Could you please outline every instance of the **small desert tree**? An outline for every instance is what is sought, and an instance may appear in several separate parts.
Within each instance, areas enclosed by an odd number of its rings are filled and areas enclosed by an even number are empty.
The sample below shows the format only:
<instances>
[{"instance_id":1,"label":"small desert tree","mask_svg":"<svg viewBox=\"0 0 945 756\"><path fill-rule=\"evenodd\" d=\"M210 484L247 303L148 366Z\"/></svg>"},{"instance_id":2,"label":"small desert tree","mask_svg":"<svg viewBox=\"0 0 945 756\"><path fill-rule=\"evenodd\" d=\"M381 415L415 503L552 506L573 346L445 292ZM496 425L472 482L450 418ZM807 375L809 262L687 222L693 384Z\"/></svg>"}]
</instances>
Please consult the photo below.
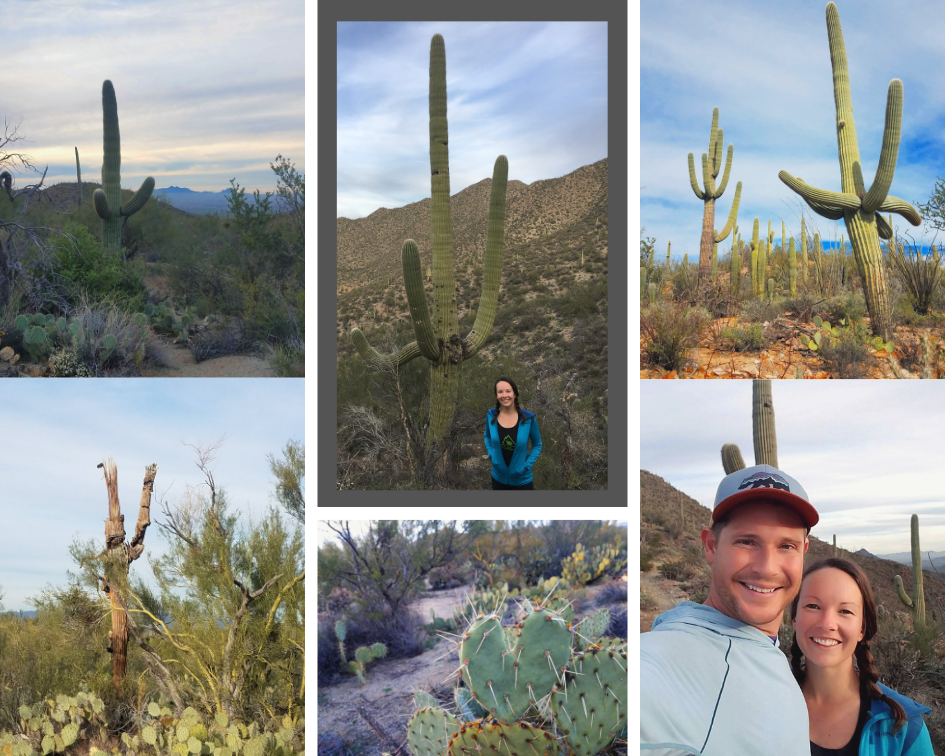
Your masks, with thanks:
<instances>
[{"instance_id":1,"label":"small desert tree","mask_svg":"<svg viewBox=\"0 0 945 756\"><path fill-rule=\"evenodd\" d=\"M276 480L275 496L288 513L304 525L305 519L305 503L304 488L305 466L305 451L304 444L291 439L282 450L282 459L277 460L270 454L268 458L270 469Z\"/></svg>"}]
</instances>

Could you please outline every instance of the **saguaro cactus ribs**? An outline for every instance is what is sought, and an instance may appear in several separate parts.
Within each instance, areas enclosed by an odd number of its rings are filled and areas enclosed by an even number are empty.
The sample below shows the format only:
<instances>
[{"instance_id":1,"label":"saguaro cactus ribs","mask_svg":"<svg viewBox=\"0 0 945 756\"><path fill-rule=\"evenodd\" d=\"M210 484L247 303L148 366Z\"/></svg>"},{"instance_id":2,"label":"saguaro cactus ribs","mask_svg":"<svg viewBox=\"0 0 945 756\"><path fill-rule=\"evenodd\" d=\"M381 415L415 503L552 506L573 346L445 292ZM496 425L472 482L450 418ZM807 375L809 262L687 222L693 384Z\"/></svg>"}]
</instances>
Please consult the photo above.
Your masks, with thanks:
<instances>
[{"instance_id":1,"label":"saguaro cactus ribs","mask_svg":"<svg viewBox=\"0 0 945 756\"><path fill-rule=\"evenodd\" d=\"M155 184L153 177L147 177L137 192L125 206L121 202L120 167L121 160L120 141L116 95L111 81L105 79L102 90L104 142L103 146L104 158L102 170L102 189L96 189L93 195L93 201L96 212L102 220L103 236L103 246L115 250L121 249L122 218L127 218L142 208L152 194Z\"/></svg>"}]
</instances>

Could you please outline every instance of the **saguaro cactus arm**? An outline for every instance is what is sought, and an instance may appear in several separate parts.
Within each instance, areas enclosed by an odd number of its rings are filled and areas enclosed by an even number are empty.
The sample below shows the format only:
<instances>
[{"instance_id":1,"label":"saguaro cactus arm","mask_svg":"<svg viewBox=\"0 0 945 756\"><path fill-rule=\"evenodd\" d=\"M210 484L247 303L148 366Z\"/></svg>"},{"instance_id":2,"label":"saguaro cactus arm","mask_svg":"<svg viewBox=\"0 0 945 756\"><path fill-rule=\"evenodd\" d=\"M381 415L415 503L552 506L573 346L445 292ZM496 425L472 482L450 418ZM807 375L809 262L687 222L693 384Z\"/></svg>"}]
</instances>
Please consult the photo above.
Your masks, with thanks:
<instances>
[{"instance_id":1,"label":"saguaro cactus arm","mask_svg":"<svg viewBox=\"0 0 945 756\"><path fill-rule=\"evenodd\" d=\"M362 331L355 327L351 333L351 339L359 354L365 361L377 368L388 366L398 367L421 355L420 347L416 341L412 342L393 353L388 355L381 354L369 345Z\"/></svg>"},{"instance_id":2,"label":"saguaro cactus arm","mask_svg":"<svg viewBox=\"0 0 945 756\"><path fill-rule=\"evenodd\" d=\"M739 181L736 186L736 190L735 195L728 219L721 232L716 233L714 237L715 243L719 243L728 237L736 222L742 186L742 182Z\"/></svg>"},{"instance_id":3,"label":"saguaro cactus arm","mask_svg":"<svg viewBox=\"0 0 945 756\"><path fill-rule=\"evenodd\" d=\"M722 460L724 472L728 475L739 470L745 469L746 466L739 448L736 444L723 444L721 451Z\"/></svg>"},{"instance_id":4,"label":"saguaro cactus arm","mask_svg":"<svg viewBox=\"0 0 945 756\"><path fill-rule=\"evenodd\" d=\"M504 228L506 209L506 198L508 171L508 162L506 156L500 154L495 163L491 191L486 250L484 258L484 271L481 298L474 325L464 341L467 358L478 352L490 335L496 314L498 296L500 285L501 262L504 240Z\"/></svg>"},{"instance_id":5,"label":"saguaro cactus arm","mask_svg":"<svg viewBox=\"0 0 945 756\"><path fill-rule=\"evenodd\" d=\"M425 290L423 284L419 253L416 243L412 240L406 240L402 248L402 262L406 294L415 333L417 338L416 342L423 356L435 362L439 357L439 348L433 333L428 310Z\"/></svg>"}]
</instances>

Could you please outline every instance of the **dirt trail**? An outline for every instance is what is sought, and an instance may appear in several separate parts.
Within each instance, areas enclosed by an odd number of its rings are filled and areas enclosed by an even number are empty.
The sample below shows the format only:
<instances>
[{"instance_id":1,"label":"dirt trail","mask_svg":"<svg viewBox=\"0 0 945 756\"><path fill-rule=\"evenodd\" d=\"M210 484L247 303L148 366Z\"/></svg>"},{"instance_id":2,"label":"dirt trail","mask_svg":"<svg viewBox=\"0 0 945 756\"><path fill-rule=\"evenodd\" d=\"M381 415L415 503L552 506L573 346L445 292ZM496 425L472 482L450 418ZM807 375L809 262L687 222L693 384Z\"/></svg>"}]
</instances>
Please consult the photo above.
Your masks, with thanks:
<instances>
[{"instance_id":1,"label":"dirt trail","mask_svg":"<svg viewBox=\"0 0 945 756\"><path fill-rule=\"evenodd\" d=\"M174 344L165 336L155 334L151 337L157 344L166 365L162 367L147 366L141 369L141 377L276 377L266 360L250 355L232 355L204 360L198 363L188 347L182 344Z\"/></svg>"},{"instance_id":2,"label":"dirt trail","mask_svg":"<svg viewBox=\"0 0 945 756\"><path fill-rule=\"evenodd\" d=\"M355 676L318 691L318 731L339 733L350 742L375 742L379 739L357 710L357 706L364 706L371 717L399 742L404 741L403 730L413 709L413 692L419 688L431 693L452 708L451 688L452 682L444 684L443 680L459 665L456 651L451 652L446 641L441 640L434 647L411 659L381 659L374 662L367 669L367 683L362 687ZM470 587L438 592L435 596L422 598L414 604L419 614L428 619L430 607L434 609L438 617L451 618L453 606L463 604L465 594L472 592ZM390 748L372 745L361 752L362 756L375 756Z\"/></svg>"}]
</instances>

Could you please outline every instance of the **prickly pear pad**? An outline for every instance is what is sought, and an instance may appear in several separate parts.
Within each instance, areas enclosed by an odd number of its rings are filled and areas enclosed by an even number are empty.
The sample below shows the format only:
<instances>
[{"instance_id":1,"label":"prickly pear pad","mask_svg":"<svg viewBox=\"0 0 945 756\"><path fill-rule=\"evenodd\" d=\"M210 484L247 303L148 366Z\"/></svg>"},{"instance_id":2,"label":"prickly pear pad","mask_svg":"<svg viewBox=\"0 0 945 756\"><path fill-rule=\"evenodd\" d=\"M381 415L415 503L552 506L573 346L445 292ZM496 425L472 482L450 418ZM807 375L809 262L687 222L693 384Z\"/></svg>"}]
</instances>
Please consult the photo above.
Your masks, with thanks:
<instances>
[{"instance_id":1,"label":"prickly pear pad","mask_svg":"<svg viewBox=\"0 0 945 756\"><path fill-rule=\"evenodd\" d=\"M478 702L490 712L495 719L505 723L515 722L530 713L537 713L537 702L550 693L570 655L571 632L560 616L543 609L534 609L515 628L512 641L507 648L506 637L496 615L478 619L473 622L460 645L460 663L465 671L468 683Z\"/></svg>"},{"instance_id":2,"label":"prickly pear pad","mask_svg":"<svg viewBox=\"0 0 945 756\"><path fill-rule=\"evenodd\" d=\"M459 729L460 725L457 719L451 714L437 708L422 708L413 715L407 724L407 741L412 756L441 756L445 753L449 737L455 734Z\"/></svg>"},{"instance_id":3,"label":"prickly pear pad","mask_svg":"<svg viewBox=\"0 0 945 756\"><path fill-rule=\"evenodd\" d=\"M552 734L539 728L523 722L512 725L482 720L463 725L459 732L450 738L448 756L555 756L563 752L562 746Z\"/></svg>"},{"instance_id":4,"label":"prickly pear pad","mask_svg":"<svg viewBox=\"0 0 945 756\"><path fill-rule=\"evenodd\" d=\"M550 705L558 729L576 756L592 756L603 750L627 725L627 704L628 694L626 641L609 638L601 641L599 645L589 645L584 652L574 651L566 690L556 690L552 693Z\"/></svg>"}]
</instances>

